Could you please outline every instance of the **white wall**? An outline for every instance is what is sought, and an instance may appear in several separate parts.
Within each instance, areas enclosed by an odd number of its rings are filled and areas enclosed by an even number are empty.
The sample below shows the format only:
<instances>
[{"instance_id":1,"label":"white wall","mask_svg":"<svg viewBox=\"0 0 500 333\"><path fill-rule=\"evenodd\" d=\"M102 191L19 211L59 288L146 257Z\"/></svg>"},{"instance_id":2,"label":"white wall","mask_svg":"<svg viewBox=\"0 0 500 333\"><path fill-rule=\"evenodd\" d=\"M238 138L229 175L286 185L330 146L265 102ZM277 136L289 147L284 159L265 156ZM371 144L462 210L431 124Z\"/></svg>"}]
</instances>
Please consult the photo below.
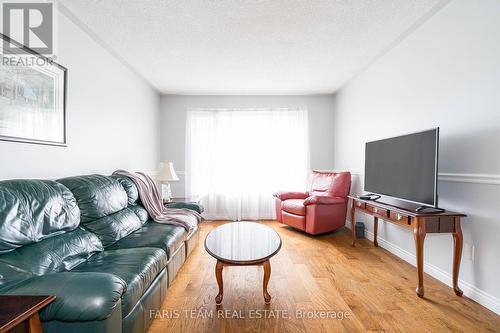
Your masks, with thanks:
<instances>
[{"instance_id":1,"label":"white wall","mask_svg":"<svg viewBox=\"0 0 500 333\"><path fill-rule=\"evenodd\" d=\"M159 152L159 95L146 83L93 40L82 30L62 14L58 14L58 62L68 69L67 104L67 147L58 147L0 141L0 179L21 178L50 178L91 173L101 173L108 174L119 168L134 170L154 171L157 167Z\"/></svg>"},{"instance_id":2,"label":"white wall","mask_svg":"<svg viewBox=\"0 0 500 333\"><path fill-rule=\"evenodd\" d=\"M465 293L499 313L500 309L500 285L497 280L500 273L500 146L500 19L500 2L493 0L472 1L456 0L447 5L428 21L337 93L334 119L335 131L335 167L362 173L364 168L364 143L371 140L439 126L441 130L440 153L440 170L439 193L440 207L462 212L469 216L462 221L465 243L475 245L475 260L462 259L460 277ZM426 239L425 258L427 272L449 283L452 264L452 240L450 235L428 235ZM412 233L393 225L382 223L379 236L386 240L385 247L413 263L414 245ZM362 192L361 175L357 175L353 189L356 194ZM367 221L361 214L357 219ZM371 219L367 229L372 230Z\"/></svg>"},{"instance_id":3,"label":"white wall","mask_svg":"<svg viewBox=\"0 0 500 333\"><path fill-rule=\"evenodd\" d=\"M311 169L331 169L333 165L333 112L334 100L332 95L286 96L201 96L179 95L162 95L161 100L161 160L173 161L175 169L180 171L179 175L181 181L172 184L172 190L175 196L184 195L185 145L185 132L186 112L189 107L295 107L305 106L309 111ZM283 143L276 143L278 152L278 145ZM258 135L258 128L255 133Z\"/></svg>"}]
</instances>

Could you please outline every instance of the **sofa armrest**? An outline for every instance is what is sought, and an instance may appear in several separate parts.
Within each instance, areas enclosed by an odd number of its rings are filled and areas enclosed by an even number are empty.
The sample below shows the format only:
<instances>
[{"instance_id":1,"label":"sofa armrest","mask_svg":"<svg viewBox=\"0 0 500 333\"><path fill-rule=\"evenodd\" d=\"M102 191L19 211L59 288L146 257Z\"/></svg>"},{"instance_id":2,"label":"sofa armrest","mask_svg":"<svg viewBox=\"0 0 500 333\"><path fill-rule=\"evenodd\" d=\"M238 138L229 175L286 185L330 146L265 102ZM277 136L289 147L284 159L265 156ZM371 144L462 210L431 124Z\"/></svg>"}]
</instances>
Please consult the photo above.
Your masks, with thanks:
<instances>
[{"instance_id":1,"label":"sofa armrest","mask_svg":"<svg viewBox=\"0 0 500 333\"><path fill-rule=\"evenodd\" d=\"M338 197L320 196L311 196L307 198L306 198L304 202L304 206L311 205L332 205L343 204L347 203L345 198Z\"/></svg>"},{"instance_id":2,"label":"sofa armrest","mask_svg":"<svg viewBox=\"0 0 500 333\"><path fill-rule=\"evenodd\" d=\"M310 195L306 192L293 192L281 191L273 194L274 197L278 198L283 201L285 200L292 199L305 199Z\"/></svg>"},{"instance_id":3,"label":"sofa armrest","mask_svg":"<svg viewBox=\"0 0 500 333\"><path fill-rule=\"evenodd\" d=\"M200 214L204 211L204 207L200 204L196 203L174 202L169 203L163 204L168 208L174 208L189 209L197 212Z\"/></svg>"}]
</instances>

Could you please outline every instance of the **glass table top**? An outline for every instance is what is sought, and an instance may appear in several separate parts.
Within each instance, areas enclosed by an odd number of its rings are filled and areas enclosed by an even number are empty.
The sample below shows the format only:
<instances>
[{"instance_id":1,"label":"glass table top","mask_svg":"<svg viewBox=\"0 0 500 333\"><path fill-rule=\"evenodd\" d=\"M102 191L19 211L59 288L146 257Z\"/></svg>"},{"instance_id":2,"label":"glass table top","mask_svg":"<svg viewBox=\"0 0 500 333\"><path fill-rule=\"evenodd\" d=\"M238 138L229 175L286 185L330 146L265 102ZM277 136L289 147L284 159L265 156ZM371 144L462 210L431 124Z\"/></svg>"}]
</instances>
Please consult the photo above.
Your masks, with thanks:
<instances>
[{"instance_id":1,"label":"glass table top","mask_svg":"<svg viewBox=\"0 0 500 333\"><path fill-rule=\"evenodd\" d=\"M281 239L277 232L267 226L253 222L231 222L216 228L209 233L205 240L205 247L208 253L217 259L228 262L239 263L255 262L264 261L276 254L279 250L281 246Z\"/></svg>"}]
</instances>

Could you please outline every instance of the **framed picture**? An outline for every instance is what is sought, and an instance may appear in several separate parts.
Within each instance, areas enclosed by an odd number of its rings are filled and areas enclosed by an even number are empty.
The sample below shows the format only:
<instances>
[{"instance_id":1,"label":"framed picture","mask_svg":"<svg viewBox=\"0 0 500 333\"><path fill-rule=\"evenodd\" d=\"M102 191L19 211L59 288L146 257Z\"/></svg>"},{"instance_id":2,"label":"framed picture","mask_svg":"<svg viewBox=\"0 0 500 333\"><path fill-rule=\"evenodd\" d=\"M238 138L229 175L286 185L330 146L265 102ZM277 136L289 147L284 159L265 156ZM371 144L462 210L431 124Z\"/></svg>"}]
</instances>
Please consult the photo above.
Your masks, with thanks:
<instances>
[{"instance_id":1,"label":"framed picture","mask_svg":"<svg viewBox=\"0 0 500 333\"><path fill-rule=\"evenodd\" d=\"M62 66L0 33L1 40L0 51L1 60L0 65L0 140L51 145L66 146L66 83L67 69ZM3 51L7 44L11 49L13 45L22 50L22 53L11 54Z\"/></svg>"}]
</instances>

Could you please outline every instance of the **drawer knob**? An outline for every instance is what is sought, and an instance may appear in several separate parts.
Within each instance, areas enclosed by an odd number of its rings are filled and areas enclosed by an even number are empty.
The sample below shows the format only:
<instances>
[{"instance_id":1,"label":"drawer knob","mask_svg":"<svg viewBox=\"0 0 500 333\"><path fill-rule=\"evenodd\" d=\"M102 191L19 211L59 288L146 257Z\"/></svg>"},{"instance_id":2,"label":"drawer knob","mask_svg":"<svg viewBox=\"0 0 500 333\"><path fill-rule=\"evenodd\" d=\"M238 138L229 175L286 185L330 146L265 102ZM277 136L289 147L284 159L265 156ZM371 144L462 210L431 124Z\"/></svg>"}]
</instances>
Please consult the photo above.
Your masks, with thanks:
<instances>
[{"instance_id":1,"label":"drawer knob","mask_svg":"<svg viewBox=\"0 0 500 333\"><path fill-rule=\"evenodd\" d=\"M397 219L398 221L402 219L404 217L400 214L397 214Z\"/></svg>"},{"instance_id":2,"label":"drawer knob","mask_svg":"<svg viewBox=\"0 0 500 333\"><path fill-rule=\"evenodd\" d=\"M376 213L378 212L378 208L375 207L374 210L375 214Z\"/></svg>"}]
</instances>

